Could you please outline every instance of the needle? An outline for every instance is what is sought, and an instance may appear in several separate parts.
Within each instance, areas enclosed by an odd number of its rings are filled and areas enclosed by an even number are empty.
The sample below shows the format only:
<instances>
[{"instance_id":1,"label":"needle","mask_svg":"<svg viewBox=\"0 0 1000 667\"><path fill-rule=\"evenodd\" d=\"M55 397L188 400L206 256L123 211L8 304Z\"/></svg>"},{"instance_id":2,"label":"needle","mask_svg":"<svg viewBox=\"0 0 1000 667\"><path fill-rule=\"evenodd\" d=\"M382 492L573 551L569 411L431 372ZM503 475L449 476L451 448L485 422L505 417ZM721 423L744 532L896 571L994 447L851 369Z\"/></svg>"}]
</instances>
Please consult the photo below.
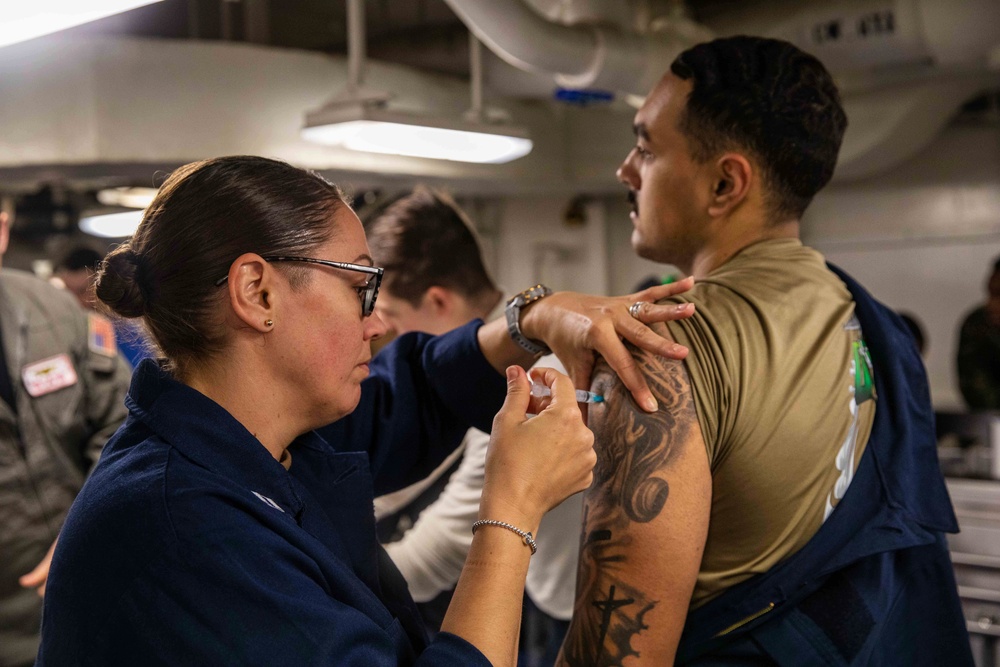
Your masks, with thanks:
<instances>
[{"instance_id":1,"label":"needle","mask_svg":"<svg viewBox=\"0 0 1000 667\"><path fill-rule=\"evenodd\" d=\"M578 403L601 403L605 400L603 396L584 390L576 390L576 398ZM537 397L544 397L551 396L551 389L543 384L533 382L531 388L531 395Z\"/></svg>"}]
</instances>

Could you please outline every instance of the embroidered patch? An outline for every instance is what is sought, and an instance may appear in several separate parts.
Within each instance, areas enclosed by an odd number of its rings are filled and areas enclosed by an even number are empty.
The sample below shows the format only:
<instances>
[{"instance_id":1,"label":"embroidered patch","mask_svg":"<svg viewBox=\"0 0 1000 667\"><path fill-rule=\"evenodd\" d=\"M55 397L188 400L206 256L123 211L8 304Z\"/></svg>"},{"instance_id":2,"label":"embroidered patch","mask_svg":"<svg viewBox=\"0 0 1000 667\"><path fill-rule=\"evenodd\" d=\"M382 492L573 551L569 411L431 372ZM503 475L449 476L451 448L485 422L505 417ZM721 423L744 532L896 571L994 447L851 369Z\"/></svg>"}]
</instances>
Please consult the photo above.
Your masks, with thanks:
<instances>
[{"instance_id":1,"label":"embroidered patch","mask_svg":"<svg viewBox=\"0 0 1000 667\"><path fill-rule=\"evenodd\" d=\"M284 511L276 502L269 498L255 491L251 492L262 501L266 504L284 513Z\"/></svg>"},{"instance_id":2,"label":"embroidered patch","mask_svg":"<svg viewBox=\"0 0 1000 667\"><path fill-rule=\"evenodd\" d=\"M20 372L26 390L31 397L38 397L78 383L78 377L70 357L65 353L25 365Z\"/></svg>"},{"instance_id":3,"label":"embroidered patch","mask_svg":"<svg viewBox=\"0 0 1000 667\"><path fill-rule=\"evenodd\" d=\"M88 341L90 350L96 353L111 357L114 357L117 353L117 347L115 339L114 328L112 322L106 318L95 313L88 313L88 320L89 330Z\"/></svg>"}]
</instances>

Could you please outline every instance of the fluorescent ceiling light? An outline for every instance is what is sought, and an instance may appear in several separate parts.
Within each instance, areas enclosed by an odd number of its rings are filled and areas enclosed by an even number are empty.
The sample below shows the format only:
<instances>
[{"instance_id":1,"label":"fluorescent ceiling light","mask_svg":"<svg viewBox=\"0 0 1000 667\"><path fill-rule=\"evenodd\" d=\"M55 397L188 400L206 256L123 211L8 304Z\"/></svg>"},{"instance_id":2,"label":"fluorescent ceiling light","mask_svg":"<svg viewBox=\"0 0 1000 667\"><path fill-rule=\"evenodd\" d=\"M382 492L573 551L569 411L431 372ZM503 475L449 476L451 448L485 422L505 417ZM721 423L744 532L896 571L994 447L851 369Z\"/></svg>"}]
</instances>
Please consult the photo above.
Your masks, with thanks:
<instances>
[{"instance_id":1,"label":"fluorescent ceiling light","mask_svg":"<svg viewBox=\"0 0 1000 667\"><path fill-rule=\"evenodd\" d=\"M94 215L82 218L79 223L79 227L84 233L103 238L122 238L132 236L140 224L144 210L133 210L122 212Z\"/></svg>"},{"instance_id":2,"label":"fluorescent ceiling light","mask_svg":"<svg viewBox=\"0 0 1000 667\"><path fill-rule=\"evenodd\" d=\"M444 119L390 112L361 105L348 105L330 109L322 109L307 116L306 126L302 131L303 138L312 142L343 147L349 150L476 163L505 163L527 155L534 146L524 130L507 125Z\"/></svg>"},{"instance_id":3,"label":"fluorescent ceiling light","mask_svg":"<svg viewBox=\"0 0 1000 667\"><path fill-rule=\"evenodd\" d=\"M115 206L129 208L145 209L150 205L158 192L157 188L139 187L117 187L98 191L96 197L99 202L107 206Z\"/></svg>"},{"instance_id":4,"label":"fluorescent ceiling light","mask_svg":"<svg viewBox=\"0 0 1000 667\"><path fill-rule=\"evenodd\" d=\"M163 0L24 0L20 2L11 1L3 3L4 7L0 11L0 47L28 40L143 6Z\"/></svg>"}]
</instances>

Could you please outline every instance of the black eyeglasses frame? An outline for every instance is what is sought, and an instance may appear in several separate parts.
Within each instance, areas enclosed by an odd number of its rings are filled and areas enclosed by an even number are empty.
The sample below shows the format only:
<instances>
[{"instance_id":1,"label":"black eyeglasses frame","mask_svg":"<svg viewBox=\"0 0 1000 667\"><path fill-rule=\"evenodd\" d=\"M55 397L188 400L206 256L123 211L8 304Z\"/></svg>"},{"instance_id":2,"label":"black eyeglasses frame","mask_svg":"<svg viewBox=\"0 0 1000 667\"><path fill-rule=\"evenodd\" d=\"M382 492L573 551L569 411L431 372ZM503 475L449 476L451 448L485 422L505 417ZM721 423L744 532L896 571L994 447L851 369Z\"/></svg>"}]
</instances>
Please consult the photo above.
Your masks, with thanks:
<instances>
[{"instance_id":1,"label":"black eyeglasses frame","mask_svg":"<svg viewBox=\"0 0 1000 667\"><path fill-rule=\"evenodd\" d=\"M370 280L363 288L358 288L362 307L362 315L366 317L372 314L384 272L384 268L336 261L296 256L261 256L266 262L300 262L321 265L339 269L364 273L374 276L374 281ZM215 282L214 286L220 286L228 281L228 274Z\"/></svg>"}]
</instances>

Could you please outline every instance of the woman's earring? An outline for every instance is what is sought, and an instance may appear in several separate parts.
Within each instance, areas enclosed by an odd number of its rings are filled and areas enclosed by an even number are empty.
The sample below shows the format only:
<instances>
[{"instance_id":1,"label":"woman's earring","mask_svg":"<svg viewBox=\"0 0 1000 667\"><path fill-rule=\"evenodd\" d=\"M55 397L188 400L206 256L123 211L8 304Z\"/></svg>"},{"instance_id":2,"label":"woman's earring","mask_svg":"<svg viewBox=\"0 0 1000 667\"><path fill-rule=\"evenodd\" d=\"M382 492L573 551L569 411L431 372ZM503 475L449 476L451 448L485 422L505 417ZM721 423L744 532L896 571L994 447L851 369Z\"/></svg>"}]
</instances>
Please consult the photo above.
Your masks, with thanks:
<instances>
[{"instance_id":1,"label":"woman's earring","mask_svg":"<svg viewBox=\"0 0 1000 667\"><path fill-rule=\"evenodd\" d=\"M265 323L265 326L269 327L273 326L274 323L272 319L266 319L264 325Z\"/></svg>"}]
</instances>

